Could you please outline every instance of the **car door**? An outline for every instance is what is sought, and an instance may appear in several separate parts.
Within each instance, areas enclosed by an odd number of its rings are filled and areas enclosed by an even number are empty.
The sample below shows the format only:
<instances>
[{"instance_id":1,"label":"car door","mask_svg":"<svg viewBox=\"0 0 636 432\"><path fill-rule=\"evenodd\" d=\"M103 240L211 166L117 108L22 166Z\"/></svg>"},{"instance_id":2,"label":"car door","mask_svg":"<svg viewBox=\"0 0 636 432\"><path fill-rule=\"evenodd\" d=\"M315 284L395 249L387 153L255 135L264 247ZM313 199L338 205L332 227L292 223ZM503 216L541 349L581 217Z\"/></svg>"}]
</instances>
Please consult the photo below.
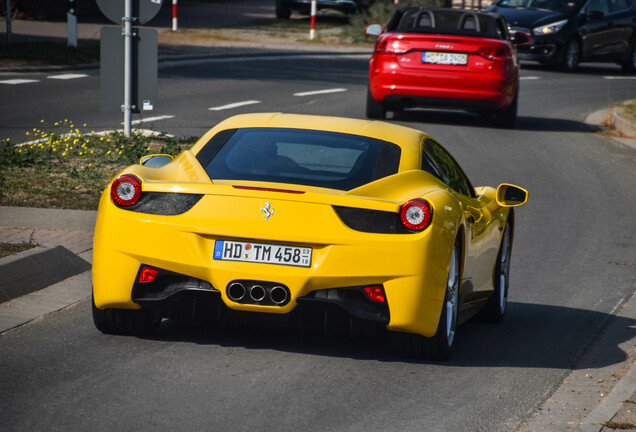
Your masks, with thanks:
<instances>
[{"instance_id":1,"label":"car door","mask_svg":"<svg viewBox=\"0 0 636 432\"><path fill-rule=\"evenodd\" d=\"M461 302L464 308L470 307L470 303L480 301L490 295L492 288L491 280L498 247L498 233L493 222L493 216L487 208L488 203L476 194L474 189L464 172L451 155L432 139L426 139L423 144L422 169L436 176L450 188L450 192L456 197L464 215L466 236L461 297Z\"/></svg>"},{"instance_id":2,"label":"car door","mask_svg":"<svg viewBox=\"0 0 636 432\"><path fill-rule=\"evenodd\" d=\"M583 10L585 17L584 23L579 29L583 45L583 59L608 59L617 58L625 53L630 41L633 25L628 17L631 4L633 0L590 0Z\"/></svg>"}]
</instances>

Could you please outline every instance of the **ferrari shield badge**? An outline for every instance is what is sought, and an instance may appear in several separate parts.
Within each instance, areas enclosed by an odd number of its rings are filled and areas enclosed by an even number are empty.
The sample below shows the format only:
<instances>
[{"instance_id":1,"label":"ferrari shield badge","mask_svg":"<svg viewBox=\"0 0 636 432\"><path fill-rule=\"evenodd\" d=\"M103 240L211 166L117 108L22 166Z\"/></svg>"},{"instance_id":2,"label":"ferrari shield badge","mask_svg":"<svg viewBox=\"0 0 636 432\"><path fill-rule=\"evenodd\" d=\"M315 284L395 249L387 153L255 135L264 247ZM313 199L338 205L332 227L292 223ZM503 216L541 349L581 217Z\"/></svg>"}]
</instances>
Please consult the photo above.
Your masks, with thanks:
<instances>
[{"instance_id":1,"label":"ferrari shield badge","mask_svg":"<svg viewBox=\"0 0 636 432\"><path fill-rule=\"evenodd\" d=\"M260 210L266 220L267 220L274 214L274 210L271 208L271 204L268 202L266 202L262 208Z\"/></svg>"}]
</instances>

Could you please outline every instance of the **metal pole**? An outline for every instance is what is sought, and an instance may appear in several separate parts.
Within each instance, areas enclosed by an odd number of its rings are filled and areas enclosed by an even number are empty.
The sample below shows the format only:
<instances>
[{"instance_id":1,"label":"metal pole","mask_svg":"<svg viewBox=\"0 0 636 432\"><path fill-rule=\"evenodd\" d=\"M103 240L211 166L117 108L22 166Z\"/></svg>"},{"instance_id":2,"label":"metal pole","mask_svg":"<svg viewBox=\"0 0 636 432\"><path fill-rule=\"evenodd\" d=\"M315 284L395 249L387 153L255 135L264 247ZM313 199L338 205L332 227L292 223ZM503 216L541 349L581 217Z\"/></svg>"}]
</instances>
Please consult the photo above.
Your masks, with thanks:
<instances>
[{"instance_id":1,"label":"metal pole","mask_svg":"<svg viewBox=\"0 0 636 432\"><path fill-rule=\"evenodd\" d=\"M6 38L7 46L11 46L11 8L10 4L11 4L10 0L6 0Z\"/></svg>"},{"instance_id":2,"label":"metal pole","mask_svg":"<svg viewBox=\"0 0 636 432\"><path fill-rule=\"evenodd\" d=\"M132 110L132 50L133 34L132 23L133 19L132 15L133 9L133 0L125 0L125 17L123 18L124 24L124 64L124 103L123 107L124 115L124 133L126 137L131 137Z\"/></svg>"},{"instance_id":3,"label":"metal pole","mask_svg":"<svg viewBox=\"0 0 636 432\"><path fill-rule=\"evenodd\" d=\"M173 31L177 31L178 27L177 18L177 0L172 0L173 11L172 20L172 29Z\"/></svg>"},{"instance_id":4,"label":"metal pole","mask_svg":"<svg viewBox=\"0 0 636 432\"><path fill-rule=\"evenodd\" d=\"M311 3L311 8L310 29L310 37L309 35L310 40L314 40L316 35L315 30L315 22L317 10L317 5L316 0L312 0Z\"/></svg>"}]
</instances>

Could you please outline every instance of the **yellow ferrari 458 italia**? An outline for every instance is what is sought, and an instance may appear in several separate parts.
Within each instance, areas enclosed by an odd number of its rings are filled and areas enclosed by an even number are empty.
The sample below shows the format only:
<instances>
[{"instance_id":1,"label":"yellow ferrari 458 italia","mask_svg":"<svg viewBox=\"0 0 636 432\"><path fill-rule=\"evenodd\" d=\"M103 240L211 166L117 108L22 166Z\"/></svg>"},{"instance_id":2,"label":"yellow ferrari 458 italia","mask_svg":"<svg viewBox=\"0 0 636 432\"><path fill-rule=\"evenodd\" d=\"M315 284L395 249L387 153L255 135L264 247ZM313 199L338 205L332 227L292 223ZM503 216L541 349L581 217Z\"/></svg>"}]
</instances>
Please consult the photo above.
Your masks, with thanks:
<instances>
[{"instance_id":1,"label":"yellow ferrari 458 italia","mask_svg":"<svg viewBox=\"0 0 636 432\"><path fill-rule=\"evenodd\" d=\"M327 325L340 329L387 329L398 354L446 360L453 350L457 325L478 313L487 321L499 322L505 314L514 226L513 207L527 202L527 190L508 184L474 188L454 158L430 136L418 130L383 122L331 117L268 113L239 115L221 122L175 159L162 155L145 156L139 165L127 167L107 187L101 198L95 231L93 259L93 317L96 327L104 333L148 335L157 331L163 318L192 318L223 322L291 322L305 330Z\"/></svg>"}]
</instances>

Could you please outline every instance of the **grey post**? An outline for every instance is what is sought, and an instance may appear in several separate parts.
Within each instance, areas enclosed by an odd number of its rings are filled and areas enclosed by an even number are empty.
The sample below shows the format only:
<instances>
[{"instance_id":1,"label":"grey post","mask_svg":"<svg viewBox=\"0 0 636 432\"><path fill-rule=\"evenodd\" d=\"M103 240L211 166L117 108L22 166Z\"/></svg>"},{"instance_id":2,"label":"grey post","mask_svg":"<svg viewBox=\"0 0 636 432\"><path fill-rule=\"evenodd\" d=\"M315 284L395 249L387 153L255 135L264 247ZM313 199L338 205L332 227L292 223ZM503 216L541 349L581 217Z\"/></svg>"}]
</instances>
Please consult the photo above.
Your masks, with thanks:
<instances>
[{"instance_id":1,"label":"grey post","mask_svg":"<svg viewBox=\"0 0 636 432\"><path fill-rule=\"evenodd\" d=\"M133 34L132 21L135 19L132 17L133 7L133 0L125 0L124 29L125 46L124 47L124 103L123 107L124 115L124 132L126 137L131 137L132 103L132 64Z\"/></svg>"}]
</instances>

